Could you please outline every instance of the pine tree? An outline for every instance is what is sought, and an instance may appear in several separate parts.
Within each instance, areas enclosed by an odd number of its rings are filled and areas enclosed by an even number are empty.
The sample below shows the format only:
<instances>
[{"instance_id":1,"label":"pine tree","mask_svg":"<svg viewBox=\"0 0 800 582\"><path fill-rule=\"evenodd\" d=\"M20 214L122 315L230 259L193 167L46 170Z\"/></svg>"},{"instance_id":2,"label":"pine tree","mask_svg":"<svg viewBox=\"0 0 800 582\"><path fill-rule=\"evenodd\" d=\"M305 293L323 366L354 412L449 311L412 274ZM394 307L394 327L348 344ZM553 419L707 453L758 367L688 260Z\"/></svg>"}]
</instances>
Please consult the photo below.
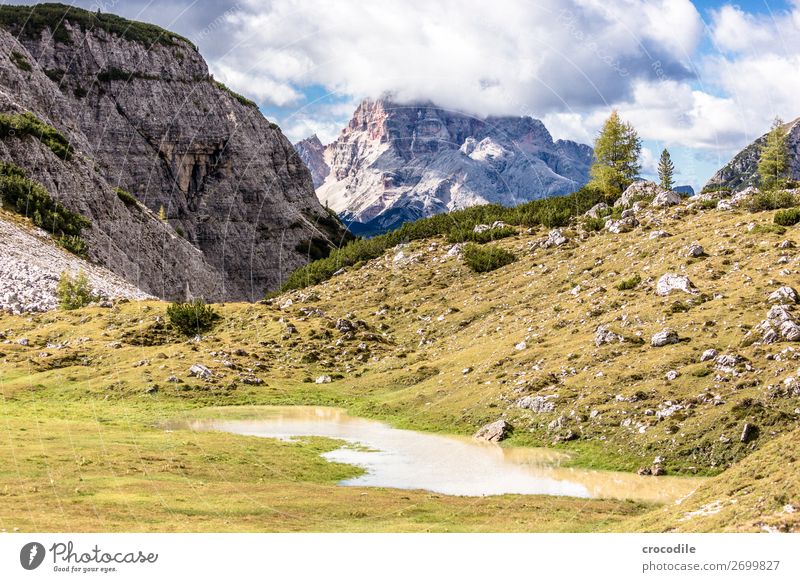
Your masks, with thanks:
<instances>
[{"instance_id":1,"label":"pine tree","mask_svg":"<svg viewBox=\"0 0 800 582\"><path fill-rule=\"evenodd\" d=\"M641 150L641 141L632 125L621 120L617 112L613 111L605 123L594 144L595 161L590 171L592 179L590 185L597 188L608 196L617 196L638 177L640 169L639 158Z\"/></svg>"},{"instance_id":2,"label":"pine tree","mask_svg":"<svg viewBox=\"0 0 800 582\"><path fill-rule=\"evenodd\" d=\"M166 222L167 218L167 216L163 204L159 209L158 216L161 221Z\"/></svg>"},{"instance_id":3,"label":"pine tree","mask_svg":"<svg viewBox=\"0 0 800 582\"><path fill-rule=\"evenodd\" d=\"M658 166L658 174L661 187L667 190L671 190L674 185L674 164L671 159L671 157L666 147L661 154Z\"/></svg>"},{"instance_id":4,"label":"pine tree","mask_svg":"<svg viewBox=\"0 0 800 582\"><path fill-rule=\"evenodd\" d=\"M788 167L787 133L781 118L776 118L760 149L760 157L758 165L758 172L762 188L772 190L784 185Z\"/></svg>"}]
</instances>

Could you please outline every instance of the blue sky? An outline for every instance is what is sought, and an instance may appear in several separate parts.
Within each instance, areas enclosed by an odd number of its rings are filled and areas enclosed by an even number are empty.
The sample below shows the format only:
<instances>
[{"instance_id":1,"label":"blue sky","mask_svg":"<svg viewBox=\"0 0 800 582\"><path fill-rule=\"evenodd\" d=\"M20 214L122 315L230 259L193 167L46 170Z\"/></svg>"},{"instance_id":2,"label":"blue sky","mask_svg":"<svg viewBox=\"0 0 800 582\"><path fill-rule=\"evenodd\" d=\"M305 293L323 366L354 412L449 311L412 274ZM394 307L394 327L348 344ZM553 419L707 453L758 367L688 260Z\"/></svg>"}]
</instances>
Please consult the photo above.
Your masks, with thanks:
<instances>
[{"instance_id":1,"label":"blue sky","mask_svg":"<svg viewBox=\"0 0 800 582\"><path fill-rule=\"evenodd\" d=\"M800 115L800 1L745 0L737 2L676 0L541 0L373 0L367 3L354 0L125 0L78 0L74 4L156 23L195 40L216 78L259 103L262 111L294 141L315 133L327 142L335 138L361 99L391 92L399 100L430 100L442 106L476 115L529 115L543 120L554 136L589 143L612 108L635 125L644 140L644 175L650 175L662 147L671 149L680 182L699 187L739 149L764 132L777 115L788 121Z\"/></svg>"}]
</instances>

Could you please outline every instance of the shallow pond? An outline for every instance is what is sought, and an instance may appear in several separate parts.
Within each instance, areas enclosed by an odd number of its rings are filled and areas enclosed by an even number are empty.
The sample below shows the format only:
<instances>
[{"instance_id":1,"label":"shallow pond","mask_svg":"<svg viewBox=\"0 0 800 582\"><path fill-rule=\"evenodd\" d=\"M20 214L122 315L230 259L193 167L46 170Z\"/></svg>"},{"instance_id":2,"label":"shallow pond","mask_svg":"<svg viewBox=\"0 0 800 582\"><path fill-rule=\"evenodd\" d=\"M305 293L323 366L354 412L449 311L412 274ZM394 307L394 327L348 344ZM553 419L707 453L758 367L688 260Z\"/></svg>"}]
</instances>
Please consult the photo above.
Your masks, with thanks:
<instances>
[{"instance_id":1,"label":"shallow pond","mask_svg":"<svg viewBox=\"0 0 800 582\"><path fill-rule=\"evenodd\" d=\"M328 460L363 467L365 474L339 483L348 486L367 486L427 490L449 495L476 496L507 494L540 494L598 498L611 498L663 502L676 500L692 492L702 480L697 478L639 476L635 474L570 468L561 466L569 457L560 451L538 448L504 447L467 438L397 429L381 422L350 416L340 409L326 407L283 406L208 411L213 418L173 424L171 428L187 428L200 431L213 430L258 437L293 439L308 436L327 437L346 441L347 445L323 455Z\"/></svg>"}]
</instances>

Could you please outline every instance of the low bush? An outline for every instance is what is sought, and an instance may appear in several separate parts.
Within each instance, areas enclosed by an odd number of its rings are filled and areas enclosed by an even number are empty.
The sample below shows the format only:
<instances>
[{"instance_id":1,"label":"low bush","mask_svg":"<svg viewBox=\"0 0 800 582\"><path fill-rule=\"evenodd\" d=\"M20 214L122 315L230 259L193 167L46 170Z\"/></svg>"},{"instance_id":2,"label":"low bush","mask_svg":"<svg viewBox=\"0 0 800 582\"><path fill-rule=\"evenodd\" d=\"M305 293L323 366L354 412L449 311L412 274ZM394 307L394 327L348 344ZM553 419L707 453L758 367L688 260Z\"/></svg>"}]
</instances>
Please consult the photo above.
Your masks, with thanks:
<instances>
[{"instance_id":1,"label":"low bush","mask_svg":"<svg viewBox=\"0 0 800 582\"><path fill-rule=\"evenodd\" d=\"M85 254L85 244L80 237L81 230L91 225L90 221L80 214L70 211L58 202L53 200L42 185L29 179L22 169L10 163L0 162L0 203L5 207L31 219L35 225L54 235L61 245L71 251L80 250L75 254Z\"/></svg>"},{"instance_id":2,"label":"low bush","mask_svg":"<svg viewBox=\"0 0 800 582\"><path fill-rule=\"evenodd\" d=\"M800 208L795 207L777 211L774 216L773 220L774 224L782 226L792 226L800 222Z\"/></svg>"},{"instance_id":3,"label":"low bush","mask_svg":"<svg viewBox=\"0 0 800 582\"><path fill-rule=\"evenodd\" d=\"M12 137L21 138L27 136L32 136L38 139L59 157L65 160L71 160L74 151L67 138L56 129L42 121L30 112L20 114L0 113L0 140Z\"/></svg>"},{"instance_id":4,"label":"low bush","mask_svg":"<svg viewBox=\"0 0 800 582\"><path fill-rule=\"evenodd\" d=\"M83 240L79 235L62 235L55 239L57 244L66 250L82 258L86 258L88 255L88 246L85 240Z\"/></svg>"},{"instance_id":5,"label":"low bush","mask_svg":"<svg viewBox=\"0 0 800 582\"><path fill-rule=\"evenodd\" d=\"M83 271L80 271L74 278L68 272L62 272L56 289L56 293L60 308L66 310L72 310L80 308L98 300L98 297L93 293L87 277Z\"/></svg>"},{"instance_id":6,"label":"low bush","mask_svg":"<svg viewBox=\"0 0 800 582\"><path fill-rule=\"evenodd\" d=\"M793 207L797 205L797 199L792 193L784 190L778 190L774 191L762 191L752 197L747 203L747 209L751 212L756 212Z\"/></svg>"},{"instance_id":7,"label":"low bush","mask_svg":"<svg viewBox=\"0 0 800 582\"><path fill-rule=\"evenodd\" d=\"M593 232L602 231L608 218L604 217L585 217L581 223L584 229L589 232Z\"/></svg>"},{"instance_id":8,"label":"low bush","mask_svg":"<svg viewBox=\"0 0 800 582\"><path fill-rule=\"evenodd\" d=\"M616 289L621 291L634 289L641 282L641 278L638 273L633 276L629 278L621 280L620 282L615 285Z\"/></svg>"},{"instance_id":9,"label":"low bush","mask_svg":"<svg viewBox=\"0 0 800 582\"><path fill-rule=\"evenodd\" d=\"M127 206L130 207L138 208L138 202L136 198L131 194L125 190L121 188L115 188L115 192L120 200Z\"/></svg>"},{"instance_id":10,"label":"low bush","mask_svg":"<svg viewBox=\"0 0 800 582\"><path fill-rule=\"evenodd\" d=\"M463 252L463 258L466 265L472 270L479 273L488 272L492 271L512 263L516 260L516 256L511 252L496 246L481 246L471 243L464 247Z\"/></svg>"},{"instance_id":11,"label":"low bush","mask_svg":"<svg viewBox=\"0 0 800 582\"><path fill-rule=\"evenodd\" d=\"M189 302L176 302L171 304L167 309L166 314L170 324L185 336L194 336L207 332L213 327L219 316L214 310L201 299L197 299Z\"/></svg>"},{"instance_id":12,"label":"low bush","mask_svg":"<svg viewBox=\"0 0 800 582\"><path fill-rule=\"evenodd\" d=\"M23 54L16 51L12 51L11 54L10 59L17 68L23 71L28 72L32 71L32 67L30 63Z\"/></svg>"}]
</instances>

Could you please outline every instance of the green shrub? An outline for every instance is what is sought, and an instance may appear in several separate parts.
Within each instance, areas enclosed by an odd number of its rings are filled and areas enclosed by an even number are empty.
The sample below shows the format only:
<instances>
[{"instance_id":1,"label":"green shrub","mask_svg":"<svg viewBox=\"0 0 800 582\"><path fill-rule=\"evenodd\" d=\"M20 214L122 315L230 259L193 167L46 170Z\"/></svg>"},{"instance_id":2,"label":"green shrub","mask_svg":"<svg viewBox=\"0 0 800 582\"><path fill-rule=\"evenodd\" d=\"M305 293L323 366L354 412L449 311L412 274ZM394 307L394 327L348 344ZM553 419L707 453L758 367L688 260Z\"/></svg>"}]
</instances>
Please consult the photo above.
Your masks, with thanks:
<instances>
[{"instance_id":1,"label":"green shrub","mask_svg":"<svg viewBox=\"0 0 800 582\"><path fill-rule=\"evenodd\" d=\"M66 272L62 272L56 289L56 293L60 308L66 310L72 310L80 308L98 300L97 296L93 294L88 279L83 271L80 271L74 278Z\"/></svg>"},{"instance_id":2,"label":"green shrub","mask_svg":"<svg viewBox=\"0 0 800 582\"><path fill-rule=\"evenodd\" d=\"M208 305L201 299L197 299L189 302L175 302L168 307L166 312L169 322L173 326L181 333L186 336L192 336L201 334L210 330L219 318L219 315Z\"/></svg>"},{"instance_id":3,"label":"green shrub","mask_svg":"<svg viewBox=\"0 0 800 582\"><path fill-rule=\"evenodd\" d=\"M581 223L585 231L594 232L603 230L606 222L609 219L605 217L585 217Z\"/></svg>"},{"instance_id":4,"label":"green shrub","mask_svg":"<svg viewBox=\"0 0 800 582\"><path fill-rule=\"evenodd\" d=\"M756 224L752 229L748 231L751 234L772 234L783 235L786 231L785 227L775 224Z\"/></svg>"},{"instance_id":5,"label":"green shrub","mask_svg":"<svg viewBox=\"0 0 800 582\"><path fill-rule=\"evenodd\" d=\"M245 106L254 108L258 109L258 105L253 101L234 91L227 87L224 83L217 81L212 78L211 81L214 86L223 91L227 93L232 97ZM279 129L277 125L273 123L270 123L270 127L273 129Z\"/></svg>"},{"instance_id":6,"label":"green shrub","mask_svg":"<svg viewBox=\"0 0 800 582\"><path fill-rule=\"evenodd\" d=\"M317 284L328 279L338 270L380 257L389 249L402 243L441 236L458 238L456 233L469 231L479 224L491 224L499 220L509 225L531 227L542 225L550 227L556 219L563 222L565 218L579 216L599 202L609 202L601 192L588 186L566 196L536 200L511 208L495 204L475 206L406 223L394 231L368 239L356 239L335 250L326 258L312 262L293 272L280 288L283 292Z\"/></svg>"},{"instance_id":7,"label":"green shrub","mask_svg":"<svg viewBox=\"0 0 800 582\"><path fill-rule=\"evenodd\" d=\"M81 230L91 225L90 221L80 214L70 211L58 202L53 200L42 185L29 179L22 169L10 163L0 162L0 201L5 207L31 219L34 224L52 234L63 247L82 256L86 254L86 246L80 237Z\"/></svg>"},{"instance_id":8,"label":"green shrub","mask_svg":"<svg viewBox=\"0 0 800 582\"><path fill-rule=\"evenodd\" d=\"M464 263L475 272L481 273L492 271L512 263L516 260L516 256L511 252L496 246L481 246L471 243L464 247L463 252Z\"/></svg>"},{"instance_id":9,"label":"green shrub","mask_svg":"<svg viewBox=\"0 0 800 582\"><path fill-rule=\"evenodd\" d=\"M641 278L638 273L633 276L629 278L621 280L620 282L615 285L616 289L621 291L634 289L641 282Z\"/></svg>"},{"instance_id":10,"label":"green shrub","mask_svg":"<svg viewBox=\"0 0 800 582\"><path fill-rule=\"evenodd\" d=\"M698 207L703 210L708 210L717 208L718 201L714 199L704 199L698 202Z\"/></svg>"},{"instance_id":11,"label":"green shrub","mask_svg":"<svg viewBox=\"0 0 800 582\"><path fill-rule=\"evenodd\" d=\"M22 71L29 72L33 70L31 65L24 55L16 51L12 51L10 59L15 66Z\"/></svg>"},{"instance_id":12,"label":"green shrub","mask_svg":"<svg viewBox=\"0 0 800 582\"><path fill-rule=\"evenodd\" d=\"M747 209L751 212L756 212L793 207L797 205L797 199L792 193L784 190L779 190L775 191L762 191L752 197L747 203Z\"/></svg>"},{"instance_id":13,"label":"green shrub","mask_svg":"<svg viewBox=\"0 0 800 582\"><path fill-rule=\"evenodd\" d=\"M481 244L498 240L516 235L517 231L514 227L508 227L493 228L480 232L475 232L474 229L463 229L455 230L447 234L447 242L452 243L471 242Z\"/></svg>"},{"instance_id":14,"label":"green shrub","mask_svg":"<svg viewBox=\"0 0 800 582\"><path fill-rule=\"evenodd\" d=\"M10 114L6 113L0 114L0 139L5 139L11 137L21 138L29 135L35 137L54 152L57 156L65 160L70 160L74 151L67 138L53 127L43 122L30 112L20 114Z\"/></svg>"},{"instance_id":15,"label":"green shrub","mask_svg":"<svg viewBox=\"0 0 800 582\"><path fill-rule=\"evenodd\" d=\"M800 222L800 208L791 208L777 211L774 216L773 221L775 224L783 226L792 226Z\"/></svg>"},{"instance_id":16,"label":"green shrub","mask_svg":"<svg viewBox=\"0 0 800 582\"><path fill-rule=\"evenodd\" d=\"M86 258L88 255L88 245L79 235L62 235L55 239L57 244L66 250L82 258Z\"/></svg>"},{"instance_id":17,"label":"green shrub","mask_svg":"<svg viewBox=\"0 0 800 582\"><path fill-rule=\"evenodd\" d=\"M130 207L139 208L138 200L131 194L125 190L118 187L114 190L118 197L126 206Z\"/></svg>"}]
</instances>

